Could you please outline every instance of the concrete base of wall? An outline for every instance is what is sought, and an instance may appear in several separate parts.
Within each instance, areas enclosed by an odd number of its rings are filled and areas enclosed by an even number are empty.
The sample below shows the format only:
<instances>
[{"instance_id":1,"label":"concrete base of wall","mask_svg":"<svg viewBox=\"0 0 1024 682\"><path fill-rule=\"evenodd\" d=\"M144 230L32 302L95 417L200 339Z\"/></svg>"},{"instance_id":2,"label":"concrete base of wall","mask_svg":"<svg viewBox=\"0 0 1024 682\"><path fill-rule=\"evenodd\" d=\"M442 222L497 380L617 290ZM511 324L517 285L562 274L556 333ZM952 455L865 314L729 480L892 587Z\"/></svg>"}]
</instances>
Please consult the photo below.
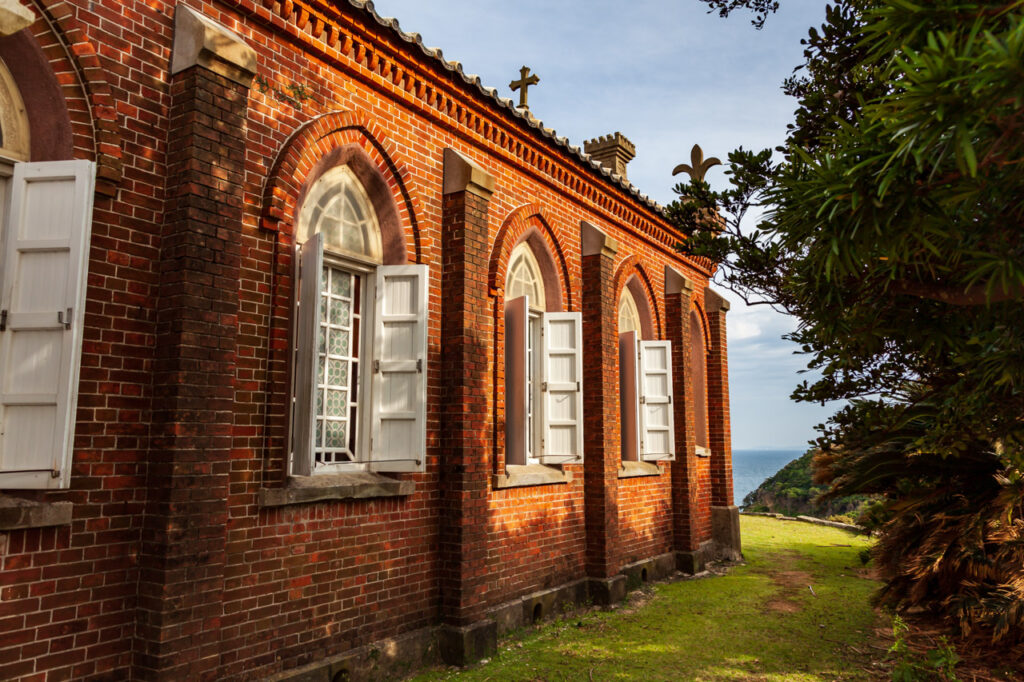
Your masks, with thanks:
<instances>
[{"instance_id":1,"label":"concrete base of wall","mask_svg":"<svg viewBox=\"0 0 1024 682\"><path fill-rule=\"evenodd\" d=\"M742 560L742 552L739 521L739 509L737 505L712 507L711 512L713 549L715 558L733 561Z\"/></svg>"},{"instance_id":2,"label":"concrete base of wall","mask_svg":"<svg viewBox=\"0 0 1024 682\"><path fill-rule=\"evenodd\" d=\"M460 626L442 625L438 631L438 649L442 662L451 665L465 666L495 654L497 650L497 626L494 620L488 618L467 626Z\"/></svg>"},{"instance_id":3,"label":"concrete base of wall","mask_svg":"<svg viewBox=\"0 0 1024 682\"><path fill-rule=\"evenodd\" d=\"M600 606L608 606L615 603L621 602L625 598L627 591L627 580L625 575L618 575L607 579L591 578L587 580L587 587L588 597L593 604Z\"/></svg>"},{"instance_id":4,"label":"concrete base of wall","mask_svg":"<svg viewBox=\"0 0 1024 682\"><path fill-rule=\"evenodd\" d=\"M676 568L681 572L690 575L694 575L703 571L708 560L708 551L703 544L700 549L691 551L675 551Z\"/></svg>"},{"instance_id":5,"label":"concrete base of wall","mask_svg":"<svg viewBox=\"0 0 1024 682\"><path fill-rule=\"evenodd\" d=\"M440 663L464 666L496 654L498 638L514 630L556 615L561 615L588 603L600 606L608 606L623 601L628 593L646 582L668 578L677 570L691 574L702 572L712 550L711 542L692 552L671 552L623 566L620 574L606 579L588 578L528 594L491 609L482 621L466 626L443 625L425 628L398 637L385 639L315 663L265 678L263 682L356 682L385 679L399 679L419 668Z\"/></svg>"},{"instance_id":6,"label":"concrete base of wall","mask_svg":"<svg viewBox=\"0 0 1024 682\"><path fill-rule=\"evenodd\" d=\"M385 679L402 679L416 669L435 664L439 661L438 648L438 627L428 627L396 637L386 639L298 668L266 678L263 682L368 682Z\"/></svg>"},{"instance_id":7,"label":"concrete base of wall","mask_svg":"<svg viewBox=\"0 0 1024 682\"><path fill-rule=\"evenodd\" d=\"M550 616L565 613L574 609L588 599L588 585L586 580L579 580L561 586L532 593L505 603L488 612L488 617L496 623L498 637L502 636L518 628L535 623Z\"/></svg>"},{"instance_id":8,"label":"concrete base of wall","mask_svg":"<svg viewBox=\"0 0 1024 682\"><path fill-rule=\"evenodd\" d=\"M664 579L670 577L677 569L677 562L675 554L671 552L636 562L622 567L620 573L627 578L626 588L628 592L639 588L646 582Z\"/></svg>"}]
</instances>

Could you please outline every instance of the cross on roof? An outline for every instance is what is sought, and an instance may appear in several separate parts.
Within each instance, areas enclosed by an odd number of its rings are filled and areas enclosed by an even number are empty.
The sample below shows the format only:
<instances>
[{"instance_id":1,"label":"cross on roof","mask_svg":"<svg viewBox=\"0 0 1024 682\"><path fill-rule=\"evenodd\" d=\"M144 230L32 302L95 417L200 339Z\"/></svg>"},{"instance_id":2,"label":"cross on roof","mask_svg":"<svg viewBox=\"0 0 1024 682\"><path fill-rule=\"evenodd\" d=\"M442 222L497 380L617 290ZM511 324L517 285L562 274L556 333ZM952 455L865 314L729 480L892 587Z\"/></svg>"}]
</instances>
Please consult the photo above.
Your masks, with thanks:
<instances>
[{"instance_id":1,"label":"cross on roof","mask_svg":"<svg viewBox=\"0 0 1024 682\"><path fill-rule=\"evenodd\" d=\"M539 77L536 75L529 75L530 68L524 65L520 70L520 80L510 82L509 86L513 91L520 90L520 100L518 108L528 111L529 108L527 102L528 93L527 92L528 86L539 84Z\"/></svg>"}]
</instances>

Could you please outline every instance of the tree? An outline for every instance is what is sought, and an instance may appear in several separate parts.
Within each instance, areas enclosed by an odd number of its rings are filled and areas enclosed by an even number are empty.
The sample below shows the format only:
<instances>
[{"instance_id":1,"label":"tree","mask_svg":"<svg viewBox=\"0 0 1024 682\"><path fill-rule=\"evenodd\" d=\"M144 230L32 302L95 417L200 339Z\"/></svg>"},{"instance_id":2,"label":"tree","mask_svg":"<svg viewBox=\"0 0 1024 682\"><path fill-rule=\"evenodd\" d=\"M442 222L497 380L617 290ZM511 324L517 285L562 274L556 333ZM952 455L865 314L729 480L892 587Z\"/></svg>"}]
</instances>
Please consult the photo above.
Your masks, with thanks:
<instances>
[{"instance_id":1,"label":"tree","mask_svg":"<svg viewBox=\"0 0 1024 682\"><path fill-rule=\"evenodd\" d=\"M668 207L670 216L688 236L683 249L719 260L724 284L747 299L768 303L796 316L801 324L792 335L823 378L798 386L793 397L807 401L849 400L821 430L820 476L831 483L831 496L877 493L885 498L876 557L888 583L879 599L892 606L926 605L957 621L964 631L983 631L995 638L1023 636L1024 626L1024 243L1024 2L973 2L955 0L841 0L828 7L825 26L808 34L803 69L783 85L800 103L781 156L738 150L730 155L730 189L715 193L701 181L675 187L682 198ZM765 219L752 231L741 223L750 206L766 205ZM740 0L729 5L702 0L717 9L758 8L764 3ZM718 206L722 218L708 221L708 209Z\"/></svg>"}]
</instances>

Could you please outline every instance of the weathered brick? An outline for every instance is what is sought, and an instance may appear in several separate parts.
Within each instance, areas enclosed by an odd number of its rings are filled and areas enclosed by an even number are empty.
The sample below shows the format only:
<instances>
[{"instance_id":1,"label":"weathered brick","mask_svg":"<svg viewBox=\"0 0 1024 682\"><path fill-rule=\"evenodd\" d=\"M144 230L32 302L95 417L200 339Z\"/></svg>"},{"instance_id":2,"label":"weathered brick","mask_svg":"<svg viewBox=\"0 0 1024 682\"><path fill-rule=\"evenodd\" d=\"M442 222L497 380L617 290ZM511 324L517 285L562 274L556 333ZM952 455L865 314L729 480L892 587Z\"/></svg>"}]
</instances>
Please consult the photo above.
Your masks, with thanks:
<instances>
[{"instance_id":1,"label":"weathered brick","mask_svg":"<svg viewBox=\"0 0 1024 682\"><path fill-rule=\"evenodd\" d=\"M71 526L6 532L0 595L0 679L255 679L425 626L472 623L492 607L521 595L585 577L614 575L624 564L671 550L695 550L710 538L710 505L732 502L724 312L707 310L710 458L696 458L687 347L690 310L703 311L711 264L686 259L671 248L679 239L658 211L456 77L355 6L340 13L324 0L320 17L292 4L243 0L201 6L257 50L258 74L279 90L300 84L314 95L299 106L271 91L244 87L200 67L168 76L176 2L160 0L143 5L105 0L38 0L46 14L29 29L64 99L70 156L98 161L71 488L59 492L2 491L37 501L69 501L75 505ZM380 200L394 212L402 261L429 265L427 470L398 476L417 485L411 496L258 508L259 489L286 484L296 209L319 163L337 150L355 148L381 182ZM494 490L493 475L504 472L504 277L511 249L532 233L551 261L550 284L563 310L582 312L585 322L585 462L563 466L573 477L568 484ZM616 304L626 272L644 277L655 336L673 341L678 457L657 476L620 480ZM493 196L443 194L443 154L448 147L473 158L496 178ZM618 253L590 262L582 255L581 222L596 224L619 244ZM665 295L666 263L695 283L693 296Z\"/></svg>"}]
</instances>

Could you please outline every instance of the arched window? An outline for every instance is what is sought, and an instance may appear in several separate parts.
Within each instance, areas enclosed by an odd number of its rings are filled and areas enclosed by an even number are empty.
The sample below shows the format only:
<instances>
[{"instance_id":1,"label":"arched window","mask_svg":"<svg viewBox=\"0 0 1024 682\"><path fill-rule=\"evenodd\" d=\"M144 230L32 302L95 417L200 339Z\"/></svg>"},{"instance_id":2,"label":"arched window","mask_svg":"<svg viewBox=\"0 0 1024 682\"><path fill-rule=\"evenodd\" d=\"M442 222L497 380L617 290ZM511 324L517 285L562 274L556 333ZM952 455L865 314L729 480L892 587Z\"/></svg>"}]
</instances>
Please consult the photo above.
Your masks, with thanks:
<instances>
[{"instance_id":1,"label":"arched window","mask_svg":"<svg viewBox=\"0 0 1024 682\"><path fill-rule=\"evenodd\" d=\"M618 311L618 325L620 334L632 331L641 334L641 324L639 311L633 296L628 287L624 287L619 300Z\"/></svg>"},{"instance_id":2,"label":"arched window","mask_svg":"<svg viewBox=\"0 0 1024 682\"><path fill-rule=\"evenodd\" d=\"M697 454L704 456L710 454L708 447L707 388L706 371L706 353L703 326L700 315L695 310L690 313L689 328L689 345L691 380L691 389L693 393L694 420Z\"/></svg>"},{"instance_id":3,"label":"arched window","mask_svg":"<svg viewBox=\"0 0 1024 682\"><path fill-rule=\"evenodd\" d=\"M543 279L541 275L539 265L530 247L526 242L522 242L513 250L507 277L506 298L511 299L527 296L530 308L542 313L546 308L546 303Z\"/></svg>"},{"instance_id":4,"label":"arched window","mask_svg":"<svg viewBox=\"0 0 1024 682\"><path fill-rule=\"evenodd\" d=\"M305 474L370 468L383 471L421 470L425 440L425 385L423 369L426 345L426 266L382 266L381 236L377 217L361 183L348 166L330 168L313 183L300 206L297 223L298 271L292 454L293 473Z\"/></svg>"},{"instance_id":5,"label":"arched window","mask_svg":"<svg viewBox=\"0 0 1024 682\"><path fill-rule=\"evenodd\" d=\"M525 240L516 246L510 255L505 288L505 339L506 463L510 465L561 464L578 461L582 458L582 396L581 317L579 313L547 312L548 305L540 263L529 242Z\"/></svg>"},{"instance_id":6,"label":"arched window","mask_svg":"<svg viewBox=\"0 0 1024 682\"><path fill-rule=\"evenodd\" d=\"M329 253L380 263L382 251L380 230L375 213L363 187L348 166L338 166L327 171L316 180L305 199L299 214L298 227L298 242L305 242L311 234L324 234L324 250Z\"/></svg>"},{"instance_id":7,"label":"arched window","mask_svg":"<svg viewBox=\"0 0 1024 682\"><path fill-rule=\"evenodd\" d=\"M0 160L25 161L30 158L30 146L29 125L27 113L23 100L11 74L5 63L0 59Z\"/></svg>"},{"instance_id":8,"label":"arched window","mask_svg":"<svg viewBox=\"0 0 1024 682\"><path fill-rule=\"evenodd\" d=\"M673 460L675 455L674 436L674 417L672 405L672 390L671 345L669 341L644 340L642 317L633 290L638 284L635 277L631 277L620 295L618 306L620 381L620 427L623 461L658 461Z\"/></svg>"}]
</instances>

